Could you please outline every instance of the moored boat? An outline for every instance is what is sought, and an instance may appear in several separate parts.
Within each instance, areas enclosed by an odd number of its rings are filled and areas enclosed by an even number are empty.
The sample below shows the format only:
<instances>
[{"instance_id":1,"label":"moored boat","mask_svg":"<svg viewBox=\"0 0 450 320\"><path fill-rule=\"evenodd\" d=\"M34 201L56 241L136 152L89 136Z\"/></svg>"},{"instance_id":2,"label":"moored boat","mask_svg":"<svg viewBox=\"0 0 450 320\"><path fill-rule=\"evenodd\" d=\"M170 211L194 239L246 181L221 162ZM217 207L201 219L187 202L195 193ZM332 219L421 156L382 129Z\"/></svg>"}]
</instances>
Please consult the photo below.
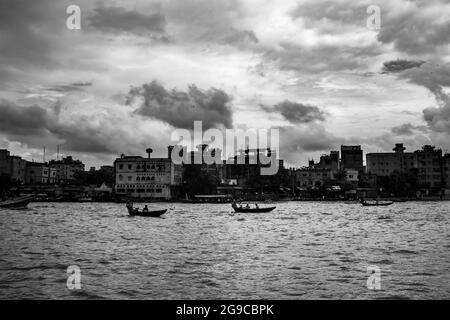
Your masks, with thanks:
<instances>
[{"instance_id":1,"label":"moored boat","mask_svg":"<svg viewBox=\"0 0 450 320\"><path fill-rule=\"evenodd\" d=\"M0 208L26 208L29 203L33 200L33 197L31 196L24 196L26 197L21 197L13 199L6 200L4 201L0 201Z\"/></svg>"}]
</instances>

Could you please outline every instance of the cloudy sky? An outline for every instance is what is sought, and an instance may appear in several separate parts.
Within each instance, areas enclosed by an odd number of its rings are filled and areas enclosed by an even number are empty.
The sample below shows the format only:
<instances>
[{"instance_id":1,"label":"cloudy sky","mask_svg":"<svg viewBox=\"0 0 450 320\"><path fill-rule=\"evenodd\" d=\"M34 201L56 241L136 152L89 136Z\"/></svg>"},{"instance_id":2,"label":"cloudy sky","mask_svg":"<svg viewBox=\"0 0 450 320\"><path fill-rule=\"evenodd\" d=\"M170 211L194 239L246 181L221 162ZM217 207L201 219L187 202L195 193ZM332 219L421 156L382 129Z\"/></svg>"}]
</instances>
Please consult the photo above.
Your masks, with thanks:
<instances>
[{"instance_id":1,"label":"cloudy sky","mask_svg":"<svg viewBox=\"0 0 450 320\"><path fill-rule=\"evenodd\" d=\"M120 154L145 154L145 147L152 147L157 154L164 155L172 132L177 128L192 129L194 120L202 120L204 128L280 128L280 155L291 165L304 166L308 159L350 143L361 144L366 152L391 150L394 143L404 142L409 151L429 143L450 151L450 4L449 0L307 1L220 0L94 1L0 0L0 146L29 159L41 160L43 145L47 150L47 159L54 157L58 143L64 154L81 158L88 167L111 163ZM72 4L81 7L81 30L68 30L66 8ZM381 7L381 30L367 28L367 8L370 4Z\"/></svg>"}]
</instances>

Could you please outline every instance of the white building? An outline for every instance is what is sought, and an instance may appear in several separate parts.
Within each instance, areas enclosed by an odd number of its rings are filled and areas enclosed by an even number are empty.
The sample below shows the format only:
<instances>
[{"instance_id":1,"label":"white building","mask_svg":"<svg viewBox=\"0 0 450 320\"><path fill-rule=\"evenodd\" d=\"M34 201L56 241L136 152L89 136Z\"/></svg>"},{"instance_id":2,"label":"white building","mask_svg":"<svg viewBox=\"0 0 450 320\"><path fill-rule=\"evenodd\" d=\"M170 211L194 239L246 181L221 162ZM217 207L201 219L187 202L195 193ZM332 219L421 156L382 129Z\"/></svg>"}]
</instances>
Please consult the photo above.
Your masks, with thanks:
<instances>
[{"instance_id":1,"label":"white building","mask_svg":"<svg viewBox=\"0 0 450 320\"><path fill-rule=\"evenodd\" d=\"M174 189L182 184L182 167L173 163L169 154L169 158L144 158L140 156L128 156L122 155L121 158L116 159L114 163L115 175L115 194L137 198L171 199L174 195Z\"/></svg>"}]
</instances>

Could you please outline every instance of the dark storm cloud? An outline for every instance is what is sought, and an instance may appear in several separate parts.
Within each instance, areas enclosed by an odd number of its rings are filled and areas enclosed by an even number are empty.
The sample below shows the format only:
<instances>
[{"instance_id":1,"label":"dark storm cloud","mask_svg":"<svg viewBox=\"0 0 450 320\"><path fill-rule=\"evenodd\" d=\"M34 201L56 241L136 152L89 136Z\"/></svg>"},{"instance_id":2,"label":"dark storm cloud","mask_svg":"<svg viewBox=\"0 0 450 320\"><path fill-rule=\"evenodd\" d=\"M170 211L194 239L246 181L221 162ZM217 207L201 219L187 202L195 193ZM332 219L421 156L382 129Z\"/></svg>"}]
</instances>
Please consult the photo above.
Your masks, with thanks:
<instances>
[{"instance_id":1,"label":"dark storm cloud","mask_svg":"<svg viewBox=\"0 0 450 320\"><path fill-rule=\"evenodd\" d=\"M347 143L346 139L334 135L327 131L327 130L323 125L315 123L309 123L296 126L289 126L279 127L280 139L279 144L280 154L280 158L284 159L290 163L294 163L298 157L298 155L307 152L329 152L329 151L339 147L343 143Z\"/></svg>"},{"instance_id":2,"label":"dark storm cloud","mask_svg":"<svg viewBox=\"0 0 450 320\"><path fill-rule=\"evenodd\" d=\"M241 30L231 27L227 30L211 30L207 32L199 38L201 41L208 42L215 42L220 44L233 46L240 47L244 47L249 45L258 43L259 41L255 33L251 30Z\"/></svg>"},{"instance_id":3,"label":"dark storm cloud","mask_svg":"<svg viewBox=\"0 0 450 320\"><path fill-rule=\"evenodd\" d=\"M46 87L44 87L41 89L47 91L64 92L81 91L88 87L92 86L92 82L78 82L74 83L65 85L57 85Z\"/></svg>"},{"instance_id":4,"label":"dark storm cloud","mask_svg":"<svg viewBox=\"0 0 450 320\"><path fill-rule=\"evenodd\" d=\"M158 119L171 125L177 128L193 129L194 121L202 121L204 129L219 127L232 128L232 110L230 104L232 98L228 94L221 90L213 88L206 90L202 90L193 85L190 85L187 92L179 91L175 89L169 91L156 81L151 82L140 87L134 87L130 90L127 103L130 104L138 98L141 104L135 112L141 115Z\"/></svg>"},{"instance_id":5,"label":"dark storm cloud","mask_svg":"<svg viewBox=\"0 0 450 320\"><path fill-rule=\"evenodd\" d=\"M94 9L94 14L88 18L90 26L105 32L124 32L142 35L156 35L161 36L166 34L166 19L164 15L158 12L149 14L145 14L135 11L130 10L130 11L120 7L104 7L102 6Z\"/></svg>"},{"instance_id":6,"label":"dark storm cloud","mask_svg":"<svg viewBox=\"0 0 450 320\"><path fill-rule=\"evenodd\" d=\"M387 4L379 3L381 10L381 28L377 36L378 41L387 44L392 44L398 51L414 54L425 54L438 52L441 47L447 46L450 41L450 21L445 10L439 10L439 7L449 2L444 1L410 1L402 3ZM360 1L356 3L352 1L310 1L299 4L290 14L293 19L302 18L306 26L320 29L324 27L331 33L341 25L361 27L365 26L368 15L366 11L369 5L376 4L371 1Z\"/></svg>"},{"instance_id":7,"label":"dark storm cloud","mask_svg":"<svg viewBox=\"0 0 450 320\"><path fill-rule=\"evenodd\" d=\"M254 45L260 41L254 31L241 26L240 20L246 17L248 13L242 3L242 1L232 0L228 1L218 0L185 0L183 1L169 1L165 7L165 12L168 20L176 25L182 26L179 37L182 42L191 42L201 45L205 43L216 43L226 45L235 46L239 48L243 48Z\"/></svg>"},{"instance_id":8,"label":"dark storm cloud","mask_svg":"<svg viewBox=\"0 0 450 320\"><path fill-rule=\"evenodd\" d=\"M1 99L0 102L0 132L10 134L27 136L44 134L52 122L52 116L47 110L37 105L23 107L6 100Z\"/></svg>"},{"instance_id":9,"label":"dark storm cloud","mask_svg":"<svg viewBox=\"0 0 450 320\"><path fill-rule=\"evenodd\" d=\"M79 152L102 153L117 153L112 144L107 143L108 137L106 133L102 131L102 128L97 128L88 126L86 127L78 125L65 125L60 123L52 128L51 132L58 138L66 141L63 145L64 149Z\"/></svg>"},{"instance_id":10,"label":"dark storm cloud","mask_svg":"<svg viewBox=\"0 0 450 320\"><path fill-rule=\"evenodd\" d=\"M46 0L36 0L32 1L20 0L2 0L0 3L0 28L1 32L0 41L0 68L3 63L11 65L39 65L50 66L52 50L54 47L51 39L55 32L64 28L65 17L63 7L57 2ZM59 15L56 13L61 10Z\"/></svg>"},{"instance_id":11,"label":"dark storm cloud","mask_svg":"<svg viewBox=\"0 0 450 320\"><path fill-rule=\"evenodd\" d=\"M432 13L426 11L428 6L434 3L430 1L421 3L417 2L411 5L409 9L399 14L389 14L384 16L382 20L382 26L377 38L381 43L393 44L397 50L411 54L425 54L438 52L441 47L447 46L450 42L450 20L445 15L445 11L436 10Z\"/></svg>"},{"instance_id":12,"label":"dark storm cloud","mask_svg":"<svg viewBox=\"0 0 450 320\"><path fill-rule=\"evenodd\" d=\"M367 66L366 58L371 58L376 56L381 53L381 49L377 46L373 45L358 47L342 45L320 45L312 47L305 47L285 42L279 44L279 48L269 50L265 52L264 57L270 61L276 62L280 69L314 73L347 70L354 70Z\"/></svg>"},{"instance_id":13,"label":"dark storm cloud","mask_svg":"<svg viewBox=\"0 0 450 320\"><path fill-rule=\"evenodd\" d=\"M432 92L438 104L438 107L427 108L423 110L423 117L433 131L450 133L450 98L444 88L446 87L450 87L450 63L445 64L441 63L426 63L421 68L407 71L401 75L408 79L413 83L424 86Z\"/></svg>"},{"instance_id":14,"label":"dark storm cloud","mask_svg":"<svg viewBox=\"0 0 450 320\"><path fill-rule=\"evenodd\" d=\"M434 96L439 107L431 107L423 110L423 117L431 130L438 132L444 132L450 134L450 96L445 92L445 87L450 87L450 63L446 63L433 61L422 64L420 67L406 69L402 72L398 73L399 77L406 79L410 82L427 88Z\"/></svg>"},{"instance_id":15,"label":"dark storm cloud","mask_svg":"<svg viewBox=\"0 0 450 320\"><path fill-rule=\"evenodd\" d=\"M388 61L383 63L382 73L392 73L401 72L408 69L417 68L421 66L421 65L425 63L425 61L417 60L411 60L397 59L399 60Z\"/></svg>"},{"instance_id":16,"label":"dark storm cloud","mask_svg":"<svg viewBox=\"0 0 450 320\"><path fill-rule=\"evenodd\" d=\"M279 113L288 121L292 123L308 123L316 121L325 121L325 113L316 106L308 105L287 100L276 105L272 108L265 106L261 106L262 109L267 112L275 112Z\"/></svg>"},{"instance_id":17,"label":"dark storm cloud","mask_svg":"<svg viewBox=\"0 0 450 320\"><path fill-rule=\"evenodd\" d=\"M91 82L83 82L79 81L81 82L76 82L71 84L71 86L80 87L89 87L93 85L93 83Z\"/></svg>"},{"instance_id":18,"label":"dark storm cloud","mask_svg":"<svg viewBox=\"0 0 450 320\"><path fill-rule=\"evenodd\" d=\"M291 17L295 19L302 18L306 20L308 24L319 22L324 19L333 21L334 25L337 22L344 24L357 25L355 24L365 25L365 20L367 16L366 12L367 4L358 5L333 1L313 1L311 2L305 2L298 5L295 9L290 12Z\"/></svg>"},{"instance_id":19,"label":"dark storm cloud","mask_svg":"<svg viewBox=\"0 0 450 320\"><path fill-rule=\"evenodd\" d=\"M39 140L44 141L60 141L65 150L71 151L101 153L117 153L110 131L117 132L120 137L126 139L127 134L116 128L114 124L103 123L97 126L90 124L87 119L71 124L67 124L59 118L61 106L59 101L49 110L37 105L27 106L21 106L6 100L0 100L0 132L10 138L28 143L32 146L41 147Z\"/></svg>"},{"instance_id":20,"label":"dark storm cloud","mask_svg":"<svg viewBox=\"0 0 450 320\"><path fill-rule=\"evenodd\" d=\"M402 125L391 128L392 133L396 134L397 135L403 135L407 136L415 134L418 131L423 133L428 131L428 128L425 126L415 126L410 123L407 123Z\"/></svg>"},{"instance_id":21,"label":"dark storm cloud","mask_svg":"<svg viewBox=\"0 0 450 320\"><path fill-rule=\"evenodd\" d=\"M229 32L225 33L223 37L220 38L220 42L222 42L228 44L236 45L243 44L258 43L258 39L253 31L249 30L240 30L233 28L231 28Z\"/></svg>"}]
</instances>

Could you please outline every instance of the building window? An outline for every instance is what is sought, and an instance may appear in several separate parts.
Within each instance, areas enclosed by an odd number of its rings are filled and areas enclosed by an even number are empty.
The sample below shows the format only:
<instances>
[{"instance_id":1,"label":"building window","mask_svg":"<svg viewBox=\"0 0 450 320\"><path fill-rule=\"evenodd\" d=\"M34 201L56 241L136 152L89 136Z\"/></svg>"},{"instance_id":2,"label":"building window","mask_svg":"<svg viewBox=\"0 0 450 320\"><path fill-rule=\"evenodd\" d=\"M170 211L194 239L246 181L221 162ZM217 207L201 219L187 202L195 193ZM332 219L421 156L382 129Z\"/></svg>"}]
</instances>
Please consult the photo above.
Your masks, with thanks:
<instances>
[{"instance_id":1,"label":"building window","mask_svg":"<svg viewBox=\"0 0 450 320\"><path fill-rule=\"evenodd\" d=\"M132 165L130 164L128 164L128 169L131 170L132 169Z\"/></svg>"},{"instance_id":2,"label":"building window","mask_svg":"<svg viewBox=\"0 0 450 320\"><path fill-rule=\"evenodd\" d=\"M119 164L119 169L122 170L123 168L123 164Z\"/></svg>"},{"instance_id":3,"label":"building window","mask_svg":"<svg viewBox=\"0 0 450 320\"><path fill-rule=\"evenodd\" d=\"M131 181L132 179L132 177L130 176L128 176L128 181Z\"/></svg>"}]
</instances>

